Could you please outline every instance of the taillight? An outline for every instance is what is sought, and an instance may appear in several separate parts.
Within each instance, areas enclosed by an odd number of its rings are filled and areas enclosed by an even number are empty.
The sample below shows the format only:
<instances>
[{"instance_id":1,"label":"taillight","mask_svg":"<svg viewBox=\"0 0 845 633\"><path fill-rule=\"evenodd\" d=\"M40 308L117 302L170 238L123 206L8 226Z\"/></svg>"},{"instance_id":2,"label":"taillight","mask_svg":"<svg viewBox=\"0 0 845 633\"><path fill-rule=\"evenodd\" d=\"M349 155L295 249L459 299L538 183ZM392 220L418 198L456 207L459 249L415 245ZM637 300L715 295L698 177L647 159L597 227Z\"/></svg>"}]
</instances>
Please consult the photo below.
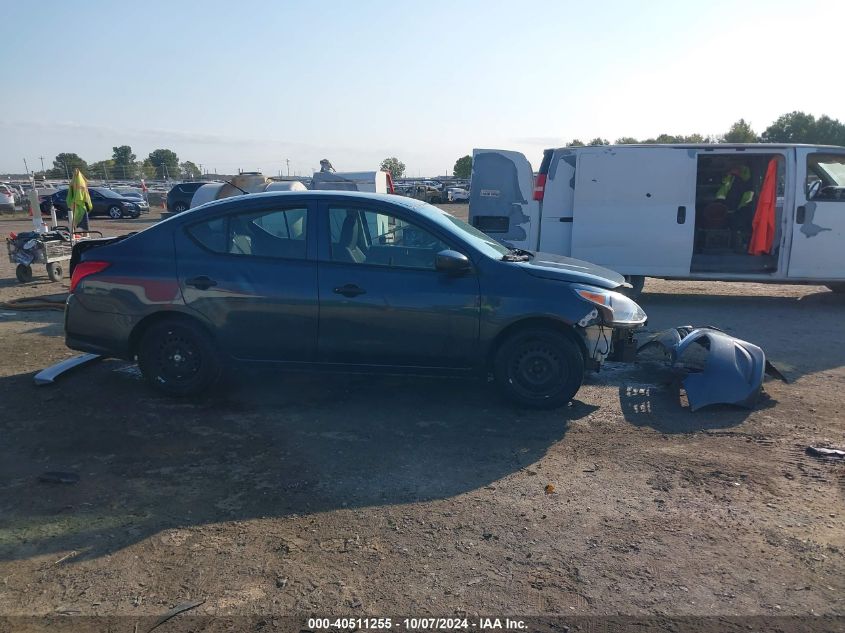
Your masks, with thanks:
<instances>
[{"instance_id":1,"label":"taillight","mask_svg":"<svg viewBox=\"0 0 845 633\"><path fill-rule=\"evenodd\" d=\"M78 284L86 277L101 272L110 266L110 262L98 261L84 261L76 264L72 274L70 285L70 293L73 293Z\"/></svg>"},{"instance_id":2,"label":"taillight","mask_svg":"<svg viewBox=\"0 0 845 633\"><path fill-rule=\"evenodd\" d=\"M543 173L539 173L536 177L533 192L533 200L538 201L542 201L544 197L546 181L547 181L547 175Z\"/></svg>"}]
</instances>

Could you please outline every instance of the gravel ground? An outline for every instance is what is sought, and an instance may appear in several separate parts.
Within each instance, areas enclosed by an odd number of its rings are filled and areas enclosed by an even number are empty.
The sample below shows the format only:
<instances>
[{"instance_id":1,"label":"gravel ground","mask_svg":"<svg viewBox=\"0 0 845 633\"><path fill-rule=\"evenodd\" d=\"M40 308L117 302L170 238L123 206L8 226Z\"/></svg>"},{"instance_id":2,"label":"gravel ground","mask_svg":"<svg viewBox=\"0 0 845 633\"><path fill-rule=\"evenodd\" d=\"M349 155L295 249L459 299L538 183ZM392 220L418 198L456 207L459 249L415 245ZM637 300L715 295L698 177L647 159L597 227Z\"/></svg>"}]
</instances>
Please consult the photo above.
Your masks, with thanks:
<instances>
[{"instance_id":1,"label":"gravel ground","mask_svg":"<svg viewBox=\"0 0 845 633\"><path fill-rule=\"evenodd\" d=\"M691 413L667 371L655 364L613 365L588 379L570 408L532 413L503 404L490 386L462 380L244 373L207 398L172 401L151 393L128 364L109 360L65 377L54 387L34 388L32 373L72 354L62 343L61 312L0 310L0 615L158 615L184 600L204 599L192 613L203 615L412 615L497 614L776 615L845 614L845 466L806 456L807 444L845 444L845 328L842 317L845 298L822 287L648 280L641 303L650 316L650 331L687 323L712 324L761 345L792 382L766 381L764 398L754 411L718 406ZM1 262L0 299L65 292L67 284L49 283L42 269L30 286L16 283L11 263ZM39 473L57 470L77 472L76 484L39 484ZM125 222L94 220L111 234L140 228L152 219ZM0 231L24 230L27 222L1 220ZM450 205L449 210L465 215L465 205Z\"/></svg>"}]
</instances>

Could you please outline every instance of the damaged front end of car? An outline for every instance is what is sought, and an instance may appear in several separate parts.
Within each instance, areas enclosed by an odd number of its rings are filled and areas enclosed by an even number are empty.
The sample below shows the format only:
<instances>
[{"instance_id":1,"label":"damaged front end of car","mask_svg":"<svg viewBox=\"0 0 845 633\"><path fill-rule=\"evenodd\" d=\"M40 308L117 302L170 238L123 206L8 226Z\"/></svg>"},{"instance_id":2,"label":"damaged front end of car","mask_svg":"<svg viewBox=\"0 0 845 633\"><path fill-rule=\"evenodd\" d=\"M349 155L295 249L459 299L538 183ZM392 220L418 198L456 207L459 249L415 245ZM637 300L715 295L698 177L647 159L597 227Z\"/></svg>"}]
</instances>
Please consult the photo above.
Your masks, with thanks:
<instances>
[{"instance_id":1,"label":"damaged front end of car","mask_svg":"<svg viewBox=\"0 0 845 633\"><path fill-rule=\"evenodd\" d=\"M638 355L643 358L649 351L659 350L668 361L671 368L683 376L681 383L686 392L691 412L712 404L729 404L752 409L760 397L764 378L767 373L783 378L767 361L763 350L758 346L730 335L714 327L695 327L687 325L655 333L637 348Z\"/></svg>"}]
</instances>

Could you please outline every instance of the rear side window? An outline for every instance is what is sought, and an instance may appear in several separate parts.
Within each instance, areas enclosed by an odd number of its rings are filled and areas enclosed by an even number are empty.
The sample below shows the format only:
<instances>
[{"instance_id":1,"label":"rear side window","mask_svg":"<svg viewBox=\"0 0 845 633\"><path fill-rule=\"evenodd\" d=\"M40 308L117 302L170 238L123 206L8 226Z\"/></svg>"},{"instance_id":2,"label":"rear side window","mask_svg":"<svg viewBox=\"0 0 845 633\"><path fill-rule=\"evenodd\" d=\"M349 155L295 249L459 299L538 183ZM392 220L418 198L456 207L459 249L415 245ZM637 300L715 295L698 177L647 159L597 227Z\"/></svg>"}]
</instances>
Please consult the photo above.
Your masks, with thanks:
<instances>
[{"instance_id":1,"label":"rear side window","mask_svg":"<svg viewBox=\"0 0 845 633\"><path fill-rule=\"evenodd\" d=\"M216 253L225 253L233 255L290 259L306 259L307 219L307 208L295 208L291 209L247 212L218 218L193 225L188 228L189 234L205 248Z\"/></svg>"},{"instance_id":2,"label":"rear side window","mask_svg":"<svg viewBox=\"0 0 845 633\"><path fill-rule=\"evenodd\" d=\"M227 233L226 218L223 217L193 225L188 230L189 234L207 249L217 253L225 253L227 250L226 246L227 242Z\"/></svg>"}]
</instances>

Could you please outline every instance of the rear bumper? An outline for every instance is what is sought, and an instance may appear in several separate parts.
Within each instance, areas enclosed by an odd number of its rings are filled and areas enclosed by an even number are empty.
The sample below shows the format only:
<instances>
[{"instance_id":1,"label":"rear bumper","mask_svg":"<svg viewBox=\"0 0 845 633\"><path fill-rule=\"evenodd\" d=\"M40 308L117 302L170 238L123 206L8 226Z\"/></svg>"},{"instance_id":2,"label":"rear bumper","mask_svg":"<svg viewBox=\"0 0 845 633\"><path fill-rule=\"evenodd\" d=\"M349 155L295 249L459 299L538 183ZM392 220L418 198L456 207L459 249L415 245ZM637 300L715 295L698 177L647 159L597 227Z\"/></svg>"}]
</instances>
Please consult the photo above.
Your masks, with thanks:
<instances>
[{"instance_id":1,"label":"rear bumper","mask_svg":"<svg viewBox=\"0 0 845 633\"><path fill-rule=\"evenodd\" d=\"M109 357L131 359L130 336L139 319L128 315L94 311L87 308L79 298L74 295L69 295L65 310L65 342L68 347L75 350L103 355Z\"/></svg>"}]
</instances>

